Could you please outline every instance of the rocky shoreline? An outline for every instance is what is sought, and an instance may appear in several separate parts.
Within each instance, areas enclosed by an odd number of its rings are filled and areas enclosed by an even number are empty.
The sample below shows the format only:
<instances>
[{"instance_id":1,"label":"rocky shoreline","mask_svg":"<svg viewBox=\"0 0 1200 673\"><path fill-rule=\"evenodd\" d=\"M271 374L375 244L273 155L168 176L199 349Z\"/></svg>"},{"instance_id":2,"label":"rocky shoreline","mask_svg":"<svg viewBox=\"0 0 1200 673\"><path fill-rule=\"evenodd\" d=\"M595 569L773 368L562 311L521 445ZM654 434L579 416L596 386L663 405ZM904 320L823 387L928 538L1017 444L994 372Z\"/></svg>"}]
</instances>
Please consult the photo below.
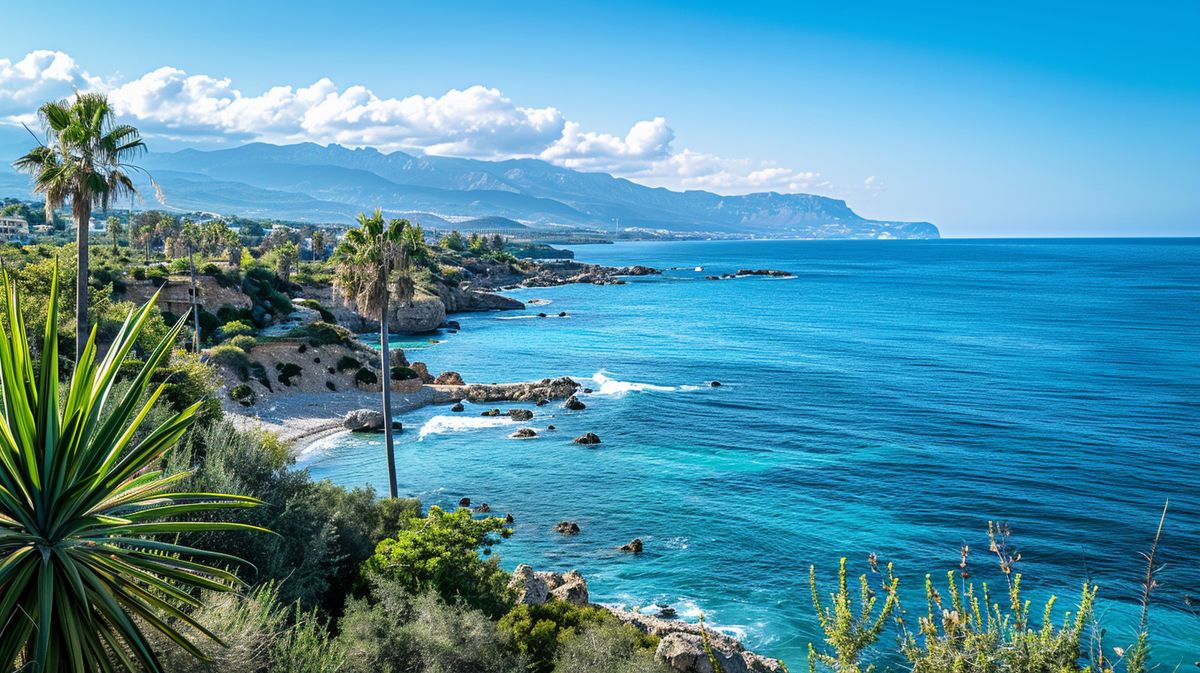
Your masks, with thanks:
<instances>
[{"instance_id":1,"label":"rocky shoreline","mask_svg":"<svg viewBox=\"0 0 1200 673\"><path fill-rule=\"evenodd\" d=\"M715 629L674 619L669 609L661 610L659 615L650 615L613 605L590 602L586 579L575 570L564 573L534 571L529 565L521 564L514 570L509 586L516 593L517 603L539 605L549 600L560 600L581 606L593 605L609 611L621 622L660 639L654 657L679 673L715 673L704 647L705 639L724 673L783 673L786 669L781 661L757 654L745 648L738 640Z\"/></svg>"}]
</instances>

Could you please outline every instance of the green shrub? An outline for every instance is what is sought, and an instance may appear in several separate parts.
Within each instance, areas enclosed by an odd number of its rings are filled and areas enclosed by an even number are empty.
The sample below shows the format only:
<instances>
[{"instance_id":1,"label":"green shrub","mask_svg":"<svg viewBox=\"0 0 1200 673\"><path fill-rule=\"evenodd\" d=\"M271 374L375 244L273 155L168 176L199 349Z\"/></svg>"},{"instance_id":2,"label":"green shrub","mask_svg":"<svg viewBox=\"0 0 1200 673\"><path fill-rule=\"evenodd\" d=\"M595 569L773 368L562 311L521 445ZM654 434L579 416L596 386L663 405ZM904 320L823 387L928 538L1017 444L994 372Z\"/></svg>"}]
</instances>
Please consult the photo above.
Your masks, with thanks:
<instances>
[{"instance_id":1,"label":"green shrub","mask_svg":"<svg viewBox=\"0 0 1200 673\"><path fill-rule=\"evenodd\" d=\"M147 278L146 267L138 266L132 269L131 272L132 277L137 280L144 280Z\"/></svg>"},{"instance_id":2,"label":"green shrub","mask_svg":"<svg viewBox=\"0 0 1200 673\"><path fill-rule=\"evenodd\" d=\"M181 273L188 272L190 269L189 260L185 257L172 259L168 266L171 273Z\"/></svg>"},{"instance_id":3,"label":"green shrub","mask_svg":"<svg viewBox=\"0 0 1200 673\"><path fill-rule=\"evenodd\" d=\"M404 381L421 378L420 376L416 371L409 367L401 366L392 366L390 372L391 380L396 381Z\"/></svg>"},{"instance_id":4,"label":"green shrub","mask_svg":"<svg viewBox=\"0 0 1200 673\"><path fill-rule=\"evenodd\" d=\"M526 657L529 670L535 673L550 673L560 648L585 628L607 625L619 626L619 622L611 612L595 606L578 606L566 601L552 599L541 605L522 604L515 607L501 618L498 626L501 634L509 646ZM654 646L652 640L631 641L631 646L643 649ZM633 639L633 633L629 631L628 636Z\"/></svg>"},{"instance_id":5,"label":"green shrub","mask_svg":"<svg viewBox=\"0 0 1200 673\"><path fill-rule=\"evenodd\" d=\"M258 341L254 336L242 334L235 336L229 340L228 344L235 347L239 348L248 353L257 345Z\"/></svg>"},{"instance_id":6,"label":"green shrub","mask_svg":"<svg viewBox=\"0 0 1200 673\"><path fill-rule=\"evenodd\" d=\"M275 368L277 372L278 380L286 386L291 386L293 379L303 374L303 370L300 366L293 363L286 363L282 362L276 364Z\"/></svg>"},{"instance_id":7,"label":"green shrub","mask_svg":"<svg viewBox=\"0 0 1200 673\"><path fill-rule=\"evenodd\" d=\"M435 506L430 508L426 517L413 523L393 538L382 541L364 567L368 576L378 576L396 583L411 594L435 591L447 602L459 601L492 617L497 617L507 612L512 602L512 591L507 587L508 575L500 568L497 558L482 559L479 553L489 554L492 546L511 534L503 519L491 517L476 520L466 508L448 513Z\"/></svg>"},{"instance_id":8,"label":"green shrub","mask_svg":"<svg viewBox=\"0 0 1200 673\"><path fill-rule=\"evenodd\" d=\"M146 269L145 274L147 278L154 280L159 280L166 279L169 275L168 270L162 266L158 265L152 265Z\"/></svg>"},{"instance_id":9,"label":"green shrub","mask_svg":"<svg viewBox=\"0 0 1200 673\"><path fill-rule=\"evenodd\" d=\"M248 536L236 533L210 532L202 536L207 549L239 556L251 564L235 568L243 579L253 582L277 581L281 600L286 604L299 600L303 609L319 608L326 615L340 615L347 595L358 590L360 567L372 554L379 541L394 534L415 517L419 517L419 502L406 499L379 499L371 489L348 490L325 481L313 482L305 470L292 469L290 451L273 433L240 431L227 421L209 423L168 456L169 466L193 472L178 490L192 492L231 492L254 496L265 502L261 507L238 512L230 518L270 529L277 535Z\"/></svg>"},{"instance_id":10,"label":"green shrub","mask_svg":"<svg viewBox=\"0 0 1200 673\"><path fill-rule=\"evenodd\" d=\"M363 366L356 358L346 355L340 357L336 365L337 372L345 372L353 369L357 369Z\"/></svg>"},{"instance_id":11,"label":"green shrub","mask_svg":"<svg viewBox=\"0 0 1200 673\"><path fill-rule=\"evenodd\" d=\"M317 311L321 316L322 321L331 324L337 324L336 316L316 300L308 298L294 300L294 303Z\"/></svg>"},{"instance_id":12,"label":"green shrub","mask_svg":"<svg viewBox=\"0 0 1200 673\"><path fill-rule=\"evenodd\" d=\"M354 376L356 383L364 385L373 385L379 382L377 374L372 370L366 367L361 367Z\"/></svg>"},{"instance_id":13,"label":"green shrub","mask_svg":"<svg viewBox=\"0 0 1200 673\"><path fill-rule=\"evenodd\" d=\"M351 600L338 626L341 631L336 645L345 655L347 673L523 673L525 669L519 657L506 648L493 623L482 612L460 605L448 605L435 594L427 593L413 597L394 582L380 581L372 585L371 600Z\"/></svg>"},{"instance_id":14,"label":"green shrub","mask_svg":"<svg viewBox=\"0 0 1200 673\"><path fill-rule=\"evenodd\" d=\"M196 628L178 619L169 622L193 642L201 644L203 652L211 661L196 659L167 638L157 635L151 640L165 670L174 673L201 673L245 671L284 671L288 673L336 673L344 669L345 655L313 613L280 603L276 586L269 582L245 596L234 594L204 594L203 606L191 613L190 618L220 638L223 644L204 638Z\"/></svg>"},{"instance_id":15,"label":"green shrub","mask_svg":"<svg viewBox=\"0 0 1200 673\"><path fill-rule=\"evenodd\" d=\"M249 406L254 404L256 400L256 396L252 388L245 384L239 384L229 390L229 398L240 403L244 406Z\"/></svg>"},{"instance_id":16,"label":"green shrub","mask_svg":"<svg viewBox=\"0 0 1200 673\"><path fill-rule=\"evenodd\" d=\"M204 264L198 271L203 275L212 276L216 276L221 273L221 269L215 264L210 262Z\"/></svg>"},{"instance_id":17,"label":"green shrub","mask_svg":"<svg viewBox=\"0 0 1200 673\"><path fill-rule=\"evenodd\" d=\"M238 319L227 322L220 327L219 332L222 337L227 339L235 336L252 335L257 333L257 329L251 324L242 320Z\"/></svg>"},{"instance_id":18,"label":"green shrub","mask_svg":"<svg viewBox=\"0 0 1200 673\"><path fill-rule=\"evenodd\" d=\"M633 626L604 623L585 626L579 633L570 637L559 646L552 673L673 673L673 669L655 660L654 653L658 639L643 633Z\"/></svg>"},{"instance_id":19,"label":"green shrub","mask_svg":"<svg viewBox=\"0 0 1200 673\"><path fill-rule=\"evenodd\" d=\"M161 399L168 403L173 410L181 410L198 401L202 402L199 413L201 422L220 418L222 414L217 392L221 384L221 378L210 364L203 362L198 354L175 350L168 364L159 368L151 377L151 382L165 384Z\"/></svg>"},{"instance_id":20,"label":"green shrub","mask_svg":"<svg viewBox=\"0 0 1200 673\"><path fill-rule=\"evenodd\" d=\"M305 338L310 345L315 346L339 344L349 344L353 338L352 334L344 328L325 322L316 322L295 328L288 332L287 337L292 338Z\"/></svg>"},{"instance_id":21,"label":"green shrub","mask_svg":"<svg viewBox=\"0 0 1200 673\"><path fill-rule=\"evenodd\" d=\"M209 350L209 357L212 362L233 370L243 382L249 378L249 360L245 350L230 344L221 344Z\"/></svg>"}]
</instances>

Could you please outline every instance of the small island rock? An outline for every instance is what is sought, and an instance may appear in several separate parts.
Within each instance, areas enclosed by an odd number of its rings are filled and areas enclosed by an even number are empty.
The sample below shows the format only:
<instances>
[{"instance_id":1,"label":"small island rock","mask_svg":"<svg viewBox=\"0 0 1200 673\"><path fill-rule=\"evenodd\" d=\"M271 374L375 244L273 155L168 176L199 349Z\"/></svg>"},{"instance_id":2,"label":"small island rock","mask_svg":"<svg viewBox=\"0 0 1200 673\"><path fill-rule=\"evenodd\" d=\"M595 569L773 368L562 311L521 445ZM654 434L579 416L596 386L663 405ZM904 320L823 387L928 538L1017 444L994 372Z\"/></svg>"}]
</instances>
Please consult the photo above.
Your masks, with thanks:
<instances>
[{"instance_id":1,"label":"small island rock","mask_svg":"<svg viewBox=\"0 0 1200 673\"><path fill-rule=\"evenodd\" d=\"M602 443L599 436L592 432L587 432L573 440L574 443L584 445L594 445Z\"/></svg>"}]
</instances>

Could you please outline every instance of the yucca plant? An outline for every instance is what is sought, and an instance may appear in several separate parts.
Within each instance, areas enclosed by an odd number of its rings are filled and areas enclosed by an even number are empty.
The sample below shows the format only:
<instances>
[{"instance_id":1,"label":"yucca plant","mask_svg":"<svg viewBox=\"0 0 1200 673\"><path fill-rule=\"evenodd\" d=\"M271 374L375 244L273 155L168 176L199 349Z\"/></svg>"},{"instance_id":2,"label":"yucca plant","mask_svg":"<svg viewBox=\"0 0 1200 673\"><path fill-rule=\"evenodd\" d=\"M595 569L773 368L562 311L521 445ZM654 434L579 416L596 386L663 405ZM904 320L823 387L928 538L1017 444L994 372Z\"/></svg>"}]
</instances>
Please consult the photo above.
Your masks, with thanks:
<instances>
[{"instance_id":1,"label":"yucca plant","mask_svg":"<svg viewBox=\"0 0 1200 673\"><path fill-rule=\"evenodd\" d=\"M187 615L203 589L227 591L241 585L237 577L224 568L239 562L236 558L183 546L174 541L176 534L193 531L254 529L245 524L175 520L181 515L213 510L256 506L257 499L235 495L171 492L171 487L187 473L165 474L157 469L163 456L192 425L199 401L150 430L140 427L163 391L161 384L147 396L151 375L168 358L182 321L156 346L123 395L114 389L119 370L152 312L155 298L130 314L103 358L98 360L94 328L82 352L64 396L60 396L58 341L58 271L53 276L42 349L35 357L28 343L18 290L5 274L2 317L6 324L0 337L0 393L3 405L0 421L0 668L35 671L162 671L142 629L158 629L191 655L202 657L202 651L169 624L183 623L207 637L216 638Z\"/></svg>"}]
</instances>

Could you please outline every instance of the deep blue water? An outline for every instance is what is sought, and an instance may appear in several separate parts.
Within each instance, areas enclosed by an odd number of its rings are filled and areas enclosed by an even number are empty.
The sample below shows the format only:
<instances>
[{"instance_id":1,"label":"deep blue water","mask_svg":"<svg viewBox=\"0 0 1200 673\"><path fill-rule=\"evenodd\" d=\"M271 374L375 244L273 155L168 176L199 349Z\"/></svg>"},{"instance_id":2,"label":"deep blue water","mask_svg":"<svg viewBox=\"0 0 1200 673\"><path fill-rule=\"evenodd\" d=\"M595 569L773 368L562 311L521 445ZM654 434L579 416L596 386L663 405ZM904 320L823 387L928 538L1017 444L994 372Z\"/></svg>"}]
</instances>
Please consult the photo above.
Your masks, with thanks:
<instances>
[{"instance_id":1,"label":"deep blue water","mask_svg":"<svg viewBox=\"0 0 1200 673\"><path fill-rule=\"evenodd\" d=\"M508 568L525 561L540 569L581 569L596 599L635 605L670 603L691 619L702 608L709 620L743 636L749 646L802 665L808 642L819 640L806 582L809 563L828 582L844 554L855 572L866 572L868 552L895 563L909 612L923 613L923 575L957 568L961 544L970 544L973 578L1003 583L987 551L987 520L1008 521L1022 556L1023 585L1037 598L1056 592L1066 609L1086 577L1101 585L1099 613L1109 630L1107 645L1128 646L1137 615L1138 582L1164 499L1170 499L1160 558L1163 564L1151 611L1156 662L1192 661L1200 646L1200 617L1187 611L1183 597L1200 593L1200 244L1197 240L906 241L629 243L575 248L582 261L683 268L616 287L572 286L515 292L516 297L551 301L519 313L458 314L462 332L402 342L434 371L454 369L473 382L524 380L548 376L609 377L580 413L543 406L530 426L560 428L528 442L506 439L518 425L482 427L475 405L459 416L437 407L407 414L398 450L401 491L447 507L464 495L516 516L515 536L498 548ZM350 485L370 483L385 492L385 463L379 438L341 436L325 442L303 459L315 476ZM771 267L795 272L795 279L753 278L713 282L702 277L743 267ZM568 539L550 530L559 519L578 520L583 534ZM604 440L597 449L573 445L569 439L592 430ZM640 557L614 551L635 536L647 544ZM566 318L531 319L539 310Z\"/></svg>"}]
</instances>

